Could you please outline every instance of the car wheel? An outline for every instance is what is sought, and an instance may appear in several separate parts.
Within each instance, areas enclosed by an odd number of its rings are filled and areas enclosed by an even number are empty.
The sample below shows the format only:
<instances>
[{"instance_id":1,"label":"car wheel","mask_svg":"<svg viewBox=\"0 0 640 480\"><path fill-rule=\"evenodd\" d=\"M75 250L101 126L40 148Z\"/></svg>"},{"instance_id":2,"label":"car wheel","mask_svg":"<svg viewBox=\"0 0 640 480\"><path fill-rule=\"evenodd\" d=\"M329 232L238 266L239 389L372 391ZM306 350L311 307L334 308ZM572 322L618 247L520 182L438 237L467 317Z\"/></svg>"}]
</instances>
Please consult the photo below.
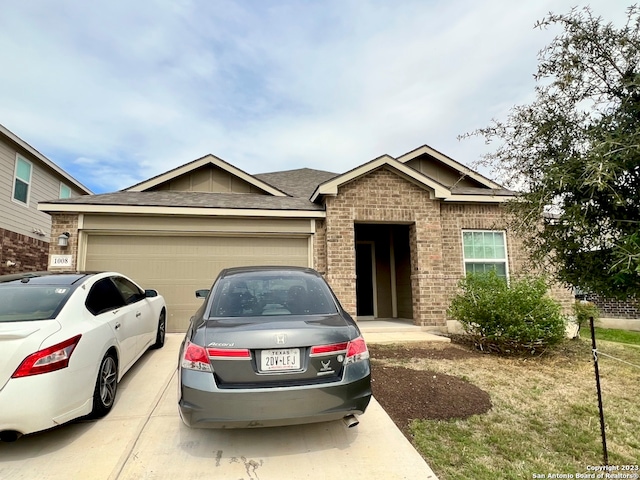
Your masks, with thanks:
<instances>
[{"instance_id":1,"label":"car wheel","mask_svg":"<svg viewBox=\"0 0 640 480\"><path fill-rule=\"evenodd\" d=\"M158 323L158 326L155 345L151 345L153 349L157 349L162 348L165 342L166 324L166 312L163 310L160 315Z\"/></svg>"},{"instance_id":2,"label":"car wheel","mask_svg":"<svg viewBox=\"0 0 640 480\"><path fill-rule=\"evenodd\" d=\"M107 353L101 362L94 391L93 406L91 417L98 418L105 416L111 409L115 400L117 388L117 366L115 358L112 353Z\"/></svg>"}]
</instances>

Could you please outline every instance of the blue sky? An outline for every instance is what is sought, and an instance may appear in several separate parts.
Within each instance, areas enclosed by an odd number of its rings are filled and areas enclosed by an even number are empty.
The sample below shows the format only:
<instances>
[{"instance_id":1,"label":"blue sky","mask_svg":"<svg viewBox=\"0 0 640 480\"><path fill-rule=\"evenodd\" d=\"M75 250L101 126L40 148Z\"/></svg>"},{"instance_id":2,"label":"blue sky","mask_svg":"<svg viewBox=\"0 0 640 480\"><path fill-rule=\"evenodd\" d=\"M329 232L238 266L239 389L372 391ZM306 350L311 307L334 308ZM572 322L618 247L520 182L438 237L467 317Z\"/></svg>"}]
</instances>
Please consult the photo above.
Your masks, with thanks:
<instances>
[{"instance_id":1,"label":"blue sky","mask_svg":"<svg viewBox=\"0 0 640 480\"><path fill-rule=\"evenodd\" d=\"M306 167L341 173L386 153L395 157L426 144L469 166L490 148L481 139L457 140L458 135L489 124L492 118L504 118L512 106L532 100L537 53L558 31L533 30L534 23L550 11L566 14L572 6L590 5L595 13L620 25L629 2L618 0L569 1L561 0L347 0L325 1L264 0L242 1L198 0L73 1L57 0L0 1L0 122L96 193L119 190L210 153L252 174Z\"/></svg>"}]
</instances>

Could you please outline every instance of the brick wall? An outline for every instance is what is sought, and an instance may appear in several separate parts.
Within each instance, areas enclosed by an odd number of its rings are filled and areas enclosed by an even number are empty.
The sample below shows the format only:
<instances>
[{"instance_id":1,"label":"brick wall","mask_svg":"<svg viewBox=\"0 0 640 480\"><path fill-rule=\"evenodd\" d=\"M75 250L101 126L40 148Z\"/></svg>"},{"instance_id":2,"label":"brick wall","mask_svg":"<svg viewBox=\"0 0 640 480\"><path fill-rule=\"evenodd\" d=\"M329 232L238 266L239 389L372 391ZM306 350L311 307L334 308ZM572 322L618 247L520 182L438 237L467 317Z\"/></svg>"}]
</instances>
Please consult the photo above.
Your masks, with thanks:
<instances>
[{"instance_id":1,"label":"brick wall","mask_svg":"<svg viewBox=\"0 0 640 480\"><path fill-rule=\"evenodd\" d=\"M393 223L409 225L409 246L411 254L411 284L414 322L419 325L442 327L446 325L446 312L459 280L464 274L461 231L465 229L506 230L509 270L511 276L527 273L529 265L522 241L506 229L505 213L499 204L450 204L433 199L429 192L383 167L361 178L340 187L337 196L325 198L326 214L325 222L316 222L316 238L314 255L315 267L323 273L346 310L352 315L356 314L355 236L354 223ZM552 292L569 313L573 300L572 292L555 286Z\"/></svg>"},{"instance_id":2,"label":"brick wall","mask_svg":"<svg viewBox=\"0 0 640 480\"><path fill-rule=\"evenodd\" d=\"M0 228L0 275L30 271L42 271L47 270L49 243L43 241L14 232ZM15 263L13 266L7 266L8 261Z\"/></svg>"},{"instance_id":3,"label":"brick wall","mask_svg":"<svg viewBox=\"0 0 640 480\"><path fill-rule=\"evenodd\" d=\"M588 294L585 299L595 304L599 309L601 317L608 318L635 319L640 319L640 302L635 302L631 300L625 301L610 299L606 299L594 294Z\"/></svg>"},{"instance_id":4,"label":"brick wall","mask_svg":"<svg viewBox=\"0 0 640 480\"><path fill-rule=\"evenodd\" d=\"M318 271L321 275L325 275L327 266L326 249L326 223L324 219L320 220L315 220L314 251L313 250L314 265L314 269Z\"/></svg>"},{"instance_id":5,"label":"brick wall","mask_svg":"<svg viewBox=\"0 0 640 480\"><path fill-rule=\"evenodd\" d=\"M400 177L392 171L382 168L339 188L337 197L326 197L326 252L318 252L317 258L326 257L326 277L346 310L354 316L356 312L355 236L354 231L354 222L370 223L383 222L405 224L411 224L409 238L412 255L412 285L413 315L416 322L425 325L444 325L444 314L446 307L442 301L445 289L439 280L443 273L440 215L440 204L430 198L429 192Z\"/></svg>"},{"instance_id":6,"label":"brick wall","mask_svg":"<svg viewBox=\"0 0 640 480\"><path fill-rule=\"evenodd\" d=\"M446 303L449 304L456 291L457 282L464 276L464 263L463 259L461 231L465 229L492 230L501 230L506 232L507 258L509 275L512 279L527 274L535 274L530 262L528 254L521 239L508 229L506 215L501 205L497 204L450 204L444 203L441 210L442 214L443 234L443 249L448 267L448 273L445 277L446 293ZM549 294L561 304L565 314L571 314L574 301L573 291L555 283L550 290Z\"/></svg>"},{"instance_id":7,"label":"brick wall","mask_svg":"<svg viewBox=\"0 0 640 480\"><path fill-rule=\"evenodd\" d=\"M72 266L62 268L65 270L73 270L77 269L78 235L78 214L52 214L52 224L51 243L49 247L49 255L72 255ZM70 235L67 247L60 247L57 243L58 236L67 231Z\"/></svg>"}]
</instances>

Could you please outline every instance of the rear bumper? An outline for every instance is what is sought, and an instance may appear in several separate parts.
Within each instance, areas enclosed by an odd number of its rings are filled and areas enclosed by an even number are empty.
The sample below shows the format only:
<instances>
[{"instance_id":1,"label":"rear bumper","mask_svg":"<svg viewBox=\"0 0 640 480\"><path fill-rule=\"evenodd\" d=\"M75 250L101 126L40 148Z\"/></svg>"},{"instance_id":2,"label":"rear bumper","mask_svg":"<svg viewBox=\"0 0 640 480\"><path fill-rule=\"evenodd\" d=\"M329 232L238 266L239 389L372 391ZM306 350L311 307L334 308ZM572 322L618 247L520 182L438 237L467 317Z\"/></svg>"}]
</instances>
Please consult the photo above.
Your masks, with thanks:
<instances>
[{"instance_id":1,"label":"rear bumper","mask_svg":"<svg viewBox=\"0 0 640 480\"><path fill-rule=\"evenodd\" d=\"M57 426L73 419L90 413L92 409L92 398L94 381L93 372L93 367L73 370L69 368L43 374L9 380L5 386L0 392L0 432L8 430L16 431L22 434L27 434L48 429Z\"/></svg>"},{"instance_id":2,"label":"rear bumper","mask_svg":"<svg viewBox=\"0 0 640 480\"><path fill-rule=\"evenodd\" d=\"M196 428L241 428L279 426L301 424L336 420L352 414L358 415L365 412L371 397L370 372L367 362L347 366L343 381L338 383L310 386L257 389L218 389L215 385L212 374L181 369L180 376L179 409L182 420L188 426Z\"/></svg>"}]
</instances>

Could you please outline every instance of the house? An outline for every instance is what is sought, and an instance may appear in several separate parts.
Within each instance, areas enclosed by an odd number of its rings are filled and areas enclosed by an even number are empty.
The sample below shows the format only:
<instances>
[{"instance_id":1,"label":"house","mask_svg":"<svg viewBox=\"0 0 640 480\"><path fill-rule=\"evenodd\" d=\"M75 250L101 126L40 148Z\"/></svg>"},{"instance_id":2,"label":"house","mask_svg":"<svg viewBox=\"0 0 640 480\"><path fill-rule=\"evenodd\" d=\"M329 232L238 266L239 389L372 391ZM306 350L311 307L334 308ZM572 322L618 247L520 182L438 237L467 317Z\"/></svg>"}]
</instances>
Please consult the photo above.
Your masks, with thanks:
<instances>
[{"instance_id":1,"label":"house","mask_svg":"<svg viewBox=\"0 0 640 480\"><path fill-rule=\"evenodd\" d=\"M93 193L38 151L0 124L0 274L46 270L51 236L51 217L37 208L38 202L55 198L71 198Z\"/></svg>"},{"instance_id":2,"label":"house","mask_svg":"<svg viewBox=\"0 0 640 480\"><path fill-rule=\"evenodd\" d=\"M457 282L467 272L494 268L505 277L525 271L528 263L520 240L505 228L502 204L514 193L426 145L397 158L384 155L342 174L304 168L281 172L251 175L211 154L118 192L43 202L39 208L53 217L53 236L70 233L67 247L50 244L51 255L68 255L74 268L92 270L118 270L163 293L169 306L168 331L184 331L201 301L195 298L194 290L209 287L219 271L226 266L259 264L311 266L323 274L347 311L358 319L398 318L441 331L446 328L446 311ZM573 300L570 292L558 290L555 294L568 305Z\"/></svg>"}]
</instances>

